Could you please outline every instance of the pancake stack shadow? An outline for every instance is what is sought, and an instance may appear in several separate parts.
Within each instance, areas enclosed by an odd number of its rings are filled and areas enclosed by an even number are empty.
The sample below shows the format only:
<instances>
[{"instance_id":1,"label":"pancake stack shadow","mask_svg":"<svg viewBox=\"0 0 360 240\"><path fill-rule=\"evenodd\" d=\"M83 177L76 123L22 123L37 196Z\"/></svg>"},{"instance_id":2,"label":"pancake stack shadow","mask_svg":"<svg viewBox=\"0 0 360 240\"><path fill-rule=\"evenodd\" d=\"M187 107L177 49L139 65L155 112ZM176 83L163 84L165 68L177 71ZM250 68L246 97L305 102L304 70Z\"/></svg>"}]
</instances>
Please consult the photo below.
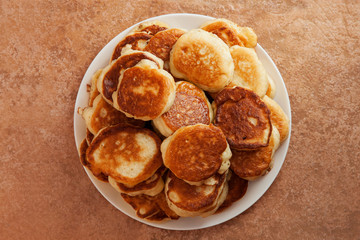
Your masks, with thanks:
<instances>
[{"instance_id":1,"label":"pancake stack shadow","mask_svg":"<svg viewBox=\"0 0 360 240\"><path fill-rule=\"evenodd\" d=\"M217 19L205 23L197 29L189 30L172 28L166 23L155 21L142 23L137 26L117 44L108 65L94 74L88 87L89 97L88 106L79 110L87 127L87 134L79 149L81 163L90 170L97 179L109 183L135 211L138 217L151 221L175 220L181 217L209 216L222 211L246 194L248 181L253 181L270 171L274 163L273 155L281 143L286 139L289 129L289 121L283 110L273 99L276 93L276 84L266 72L256 53L257 36L251 28L240 26L226 19Z\"/></svg>"}]
</instances>

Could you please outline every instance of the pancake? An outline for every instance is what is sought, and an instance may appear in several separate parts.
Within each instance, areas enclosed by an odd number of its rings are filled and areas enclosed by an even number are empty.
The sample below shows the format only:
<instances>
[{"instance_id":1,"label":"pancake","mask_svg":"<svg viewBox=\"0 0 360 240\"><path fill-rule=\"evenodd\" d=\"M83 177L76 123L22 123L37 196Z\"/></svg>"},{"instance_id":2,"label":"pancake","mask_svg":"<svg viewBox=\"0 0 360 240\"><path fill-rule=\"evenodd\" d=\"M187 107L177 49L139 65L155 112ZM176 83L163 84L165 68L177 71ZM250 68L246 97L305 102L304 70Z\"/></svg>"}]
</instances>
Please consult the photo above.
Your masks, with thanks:
<instances>
[{"instance_id":1,"label":"pancake","mask_svg":"<svg viewBox=\"0 0 360 240\"><path fill-rule=\"evenodd\" d=\"M162 176L165 171L165 167L161 167L154 173L155 174L146 180L134 186L130 186L130 187L125 184L117 182L111 177L109 175L108 180L111 186L116 190L121 193L125 193L131 196L133 196L143 194L151 196L154 196L158 194L162 191L164 187L164 183L162 177Z\"/></svg>"},{"instance_id":2,"label":"pancake","mask_svg":"<svg viewBox=\"0 0 360 240\"><path fill-rule=\"evenodd\" d=\"M144 49L144 51L147 51L153 54L163 60L165 63L169 61L170 57L170 51L171 51L174 44L175 44L179 37L181 37L186 31L181 29L173 28L156 33L150 40Z\"/></svg>"},{"instance_id":3,"label":"pancake","mask_svg":"<svg viewBox=\"0 0 360 240\"><path fill-rule=\"evenodd\" d=\"M182 180L178 178L171 172L169 171L165 186L165 193L166 199L170 208L178 215L182 217L191 217L204 215L207 216L211 212L215 211L219 204L218 200L225 187L225 194L227 194L227 190L226 177L227 173L221 174L223 175L217 174L215 175L216 180L215 184L211 185L201 185L199 186L191 185Z\"/></svg>"},{"instance_id":4,"label":"pancake","mask_svg":"<svg viewBox=\"0 0 360 240\"><path fill-rule=\"evenodd\" d=\"M130 45L132 50L143 50L147 44L148 40L153 36L143 32L133 32L128 35L121 41L120 41L114 49L110 62L116 59L121 56L122 52L122 50L125 46Z\"/></svg>"},{"instance_id":5,"label":"pancake","mask_svg":"<svg viewBox=\"0 0 360 240\"><path fill-rule=\"evenodd\" d=\"M213 118L213 112L210 104L205 94L202 90L191 83L184 81L176 82L176 94L174 103L168 111L159 117L153 120L153 124L158 131L164 136L168 137L175 131L181 127L190 125L194 125L199 123L206 124L210 124Z\"/></svg>"},{"instance_id":6,"label":"pancake","mask_svg":"<svg viewBox=\"0 0 360 240\"><path fill-rule=\"evenodd\" d=\"M111 104L113 103L112 95L116 90L118 86L119 78L123 71L136 65L143 60L148 60L154 62L158 68L163 68L163 61L150 53L141 51L132 50L128 48L124 48L123 55L112 62L106 67L103 70L97 82L97 88L106 101Z\"/></svg>"},{"instance_id":7,"label":"pancake","mask_svg":"<svg viewBox=\"0 0 360 240\"><path fill-rule=\"evenodd\" d=\"M101 95L98 95L95 99L92 107L88 107L83 110L82 115L85 120L86 125L90 132L95 135L103 128L121 123L141 127L145 127L145 122L131 118L129 118L123 113L117 110L105 101Z\"/></svg>"},{"instance_id":8,"label":"pancake","mask_svg":"<svg viewBox=\"0 0 360 240\"><path fill-rule=\"evenodd\" d=\"M187 80L195 84L206 91L215 92L222 90L230 81L232 77L234 69L234 65L228 46L219 38L213 34L200 29L194 29L182 35L174 45L170 54L170 68L171 72L175 77Z\"/></svg>"},{"instance_id":9,"label":"pancake","mask_svg":"<svg viewBox=\"0 0 360 240\"><path fill-rule=\"evenodd\" d=\"M245 194L247 190L248 185L248 181L244 179L241 178L235 174L231 172L229 172L228 183L228 193L225 200L221 206L220 206L216 212L217 213L221 212L222 211L233 204L235 202L242 198Z\"/></svg>"},{"instance_id":10,"label":"pancake","mask_svg":"<svg viewBox=\"0 0 360 240\"><path fill-rule=\"evenodd\" d=\"M272 128L271 129L270 112L265 103L260 99L261 98L252 91L239 87L233 88L226 88L217 95L213 103L215 117L214 121L214 125L218 126L224 133L231 148L237 150L256 149L262 147L266 147L268 144Z\"/></svg>"},{"instance_id":11,"label":"pancake","mask_svg":"<svg viewBox=\"0 0 360 240\"><path fill-rule=\"evenodd\" d=\"M283 142L287 137L289 133L289 119L283 110L277 102L267 96L266 95L263 99L263 100L269 109L270 111L270 115L271 123L279 130L280 136L280 142Z\"/></svg>"},{"instance_id":12,"label":"pancake","mask_svg":"<svg viewBox=\"0 0 360 240\"><path fill-rule=\"evenodd\" d=\"M142 61L134 67L128 69L123 72L120 77L117 91L113 93L113 100L115 108L125 113L129 117L140 119L145 121L154 119L160 116L168 110L169 110L175 99L175 83L173 77L167 71L157 68L153 62L148 62Z\"/></svg>"},{"instance_id":13,"label":"pancake","mask_svg":"<svg viewBox=\"0 0 360 240\"><path fill-rule=\"evenodd\" d=\"M94 136L87 127L86 131L86 135L85 139L88 145L90 145L94 137Z\"/></svg>"},{"instance_id":14,"label":"pancake","mask_svg":"<svg viewBox=\"0 0 360 240\"><path fill-rule=\"evenodd\" d=\"M280 135L278 130L273 125L273 130L270 139L269 146L261 148L257 150L251 151L233 151L233 155L230 160L231 164L231 168L234 172L236 174L241 178L248 180L255 180L259 177L265 175L269 171L270 171L273 165L273 156L275 152L279 146L280 142Z\"/></svg>"},{"instance_id":15,"label":"pancake","mask_svg":"<svg viewBox=\"0 0 360 240\"><path fill-rule=\"evenodd\" d=\"M232 46L230 50L234 63L235 68L233 77L231 81L234 85L249 89L253 91L261 97L262 97L266 94L269 84L266 71L262 64L259 60L257 55L254 49L250 48L243 47L237 46Z\"/></svg>"},{"instance_id":16,"label":"pancake","mask_svg":"<svg viewBox=\"0 0 360 240\"><path fill-rule=\"evenodd\" d=\"M276 90L276 86L274 81L268 74L267 76L269 85L267 90L266 93L267 96L273 99L275 96Z\"/></svg>"},{"instance_id":17,"label":"pancake","mask_svg":"<svg viewBox=\"0 0 360 240\"><path fill-rule=\"evenodd\" d=\"M100 69L96 71L92 77L91 82L91 84L89 92L89 101L88 105L91 107L93 106L93 102L98 95L100 94L97 88L97 81L101 74L102 70L103 69Z\"/></svg>"},{"instance_id":18,"label":"pancake","mask_svg":"<svg viewBox=\"0 0 360 240\"><path fill-rule=\"evenodd\" d=\"M155 20L156 21L150 21L141 23L132 30L132 32L144 32L150 35L154 35L159 32L167 29L171 27L167 24L163 22Z\"/></svg>"},{"instance_id":19,"label":"pancake","mask_svg":"<svg viewBox=\"0 0 360 240\"><path fill-rule=\"evenodd\" d=\"M172 135L162 142L161 149L164 165L170 169L176 176L190 184L199 185L217 173L223 174L229 167L229 159L231 156L231 152L226 140L225 136L220 129L212 125L197 124L195 125L183 127L179 129Z\"/></svg>"},{"instance_id":20,"label":"pancake","mask_svg":"<svg viewBox=\"0 0 360 240\"><path fill-rule=\"evenodd\" d=\"M130 196L125 194L121 194L124 200L133 207L136 212L136 215L141 218L145 218L146 220L155 221L161 221L165 219L173 219L175 220L179 218L179 216L169 208L165 198L164 192L163 191L155 196L140 195L134 196Z\"/></svg>"},{"instance_id":21,"label":"pancake","mask_svg":"<svg viewBox=\"0 0 360 240\"><path fill-rule=\"evenodd\" d=\"M148 129L143 129L121 125L117 125L104 128L100 130L91 143L86 153L87 161L92 165L92 172L96 175L101 172L108 176L112 177L115 181L125 184L128 186L134 186L152 176L162 164L160 149L161 140L159 138L156 134Z\"/></svg>"},{"instance_id":22,"label":"pancake","mask_svg":"<svg viewBox=\"0 0 360 240\"><path fill-rule=\"evenodd\" d=\"M217 35L220 38L230 47L236 45L243 46L251 48L255 47L257 43L257 37L255 33L251 28L245 27L241 27L233 22L226 19L216 19L207 22L202 25L201 28L202 29Z\"/></svg>"},{"instance_id":23,"label":"pancake","mask_svg":"<svg viewBox=\"0 0 360 240\"><path fill-rule=\"evenodd\" d=\"M86 152L89 146L87 140L85 139L81 142L79 150L80 160L83 166L87 167L90 171L92 171L92 167L90 163L87 161ZM103 173L99 171L94 174L93 172L93 174L97 179L104 182L108 182L108 176L104 174Z\"/></svg>"}]
</instances>

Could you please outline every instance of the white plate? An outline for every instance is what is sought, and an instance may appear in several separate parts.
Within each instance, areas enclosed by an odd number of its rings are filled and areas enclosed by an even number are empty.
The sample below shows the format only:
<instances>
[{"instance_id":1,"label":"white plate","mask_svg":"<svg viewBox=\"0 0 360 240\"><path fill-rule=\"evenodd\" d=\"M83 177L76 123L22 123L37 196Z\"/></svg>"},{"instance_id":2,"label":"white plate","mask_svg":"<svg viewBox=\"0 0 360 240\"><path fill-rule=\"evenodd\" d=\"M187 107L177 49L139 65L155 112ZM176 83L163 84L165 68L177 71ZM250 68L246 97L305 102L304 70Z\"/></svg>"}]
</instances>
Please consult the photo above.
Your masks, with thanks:
<instances>
[{"instance_id":1,"label":"white plate","mask_svg":"<svg viewBox=\"0 0 360 240\"><path fill-rule=\"evenodd\" d=\"M108 184L100 181L95 178L88 169L84 168L87 174L100 193L114 206L125 214L141 222L158 228L178 230L188 230L205 228L222 223L240 214L254 204L266 191L270 186L278 174L283 163L287 152L290 138L290 135L282 144L275 154L275 163L273 169L265 176L256 181L249 183L247 192L244 197L219 214L212 215L206 218L197 217L193 218L182 218L159 223L146 221L137 217L134 211L122 198L119 193ZM114 48L117 44L135 25L122 32L109 42L98 54L90 65L81 83L76 100L74 112L74 132L77 149L84 138L85 138L86 130L85 122L77 112L77 108L87 106L89 94L86 90L86 85L90 83L92 75L99 69L104 67L108 64ZM255 49L259 57L265 68L276 84L276 94L275 99L284 110L289 117L290 121L290 127L289 131L291 132L291 113L290 104L287 91L281 75L272 60L262 47L258 44ZM189 14L170 14L156 17L144 20L144 21L155 20L163 21L173 27L181 28L190 30L198 27L203 23L214 18L208 16Z\"/></svg>"}]
</instances>

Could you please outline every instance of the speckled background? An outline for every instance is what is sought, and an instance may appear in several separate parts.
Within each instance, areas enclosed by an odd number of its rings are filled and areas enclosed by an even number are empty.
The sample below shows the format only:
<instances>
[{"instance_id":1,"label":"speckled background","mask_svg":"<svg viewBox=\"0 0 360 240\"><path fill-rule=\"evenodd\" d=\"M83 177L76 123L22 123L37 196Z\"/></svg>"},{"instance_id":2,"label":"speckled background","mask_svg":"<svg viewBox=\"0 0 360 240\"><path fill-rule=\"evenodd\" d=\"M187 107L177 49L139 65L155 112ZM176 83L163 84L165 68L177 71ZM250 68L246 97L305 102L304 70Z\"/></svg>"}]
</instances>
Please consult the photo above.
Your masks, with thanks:
<instances>
[{"instance_id":1,"label":"speckled background","mask_svg":"<svg viewBox=\"0 0 360 240\"><path fill-rule=\"evenodd\" d=\"M360 2L355 0L341 1L200 1L167 1L163 0L141 1L14 1L1 0L0 5L0 53L0 114L0 239L199 239L359 239L360 233L360 162ZM85 72L92 60L107 42L127 27L141 20L158 15L176 12L188 12L227 18L240 24L253 27L259 38L259 42L266 50L277 65L284 79L290 96L293 118L292 135L288 155L279 175L271 187L259 201L243 214L225 223L208 229L181 232L162 230L147 226L124 215L104 199L91 183L79 162L73 135L73 109L78 88Z\"/></svg>"}]
</instances>

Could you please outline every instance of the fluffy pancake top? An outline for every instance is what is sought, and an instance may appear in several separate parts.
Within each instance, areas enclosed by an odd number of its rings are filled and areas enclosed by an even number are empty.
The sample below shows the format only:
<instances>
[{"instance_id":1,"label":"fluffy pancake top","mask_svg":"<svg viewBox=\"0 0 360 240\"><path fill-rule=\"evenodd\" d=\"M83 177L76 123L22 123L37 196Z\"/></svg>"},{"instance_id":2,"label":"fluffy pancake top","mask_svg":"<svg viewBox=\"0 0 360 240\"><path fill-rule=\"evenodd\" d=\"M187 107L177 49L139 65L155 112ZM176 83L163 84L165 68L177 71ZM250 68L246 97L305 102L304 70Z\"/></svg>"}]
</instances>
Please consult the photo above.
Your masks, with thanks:
<instances>
[{"instance_id":1,"label":"fluffy pancake top","mask_svg":"<svg viewBox=\"0 0 360 240\"><path fill-rule=\"evenodd\" d=\"M231 151L228 157L223 155L227 154L228 145L225 136L220 129L212 125L197 124L195 125L183 127L179 129L162 143L161 150L163 157L164 165L170 169L177 177L188 182L198 182L203 181L214 175L221 168L223 163L231 156Z\"/></svg>"},{"instance_id":2,"label":"fluffy pancake top","mask_svg":"<svg viewBox=\"0 0 360 240\"><path fill-rule=\"evenodd\" d=\"M120 56L121 56L122 50L126 45L131 45L131 48L135 50L143 50L145 47L148 41L152 36L144 32L133 32L128 35L121 41L120 41L114 49L111 59L111 61L115 60L116 59Z\"/></svg>"},{"instance_id":3,"label":"fluffy pancake top","mask_svg":"<svg viewBox=\"0 0 360 240\"><path fill-rule=\"evenodd\" d=\"M155 126L164 136L168 137L175 131L181 127L190 125L194 125L199 123L206 124L210 124L212 120L213 116L212 109L208 100L204 92L199 88L193 84L185 81L180 81L176 83L176 95L174 103L169 110L158 118L156 118L153 122Z\"/></svg>"},{"instance_id":4,"label":"fluffy pancake top","mask_svg":"<svg viewBox=\"0 0 360 240\"><path fill-rule=\"evenodd\" d=\"M162 161L161 157L160 148L161 141L157 135L148 129L143 129L132 127L125 127L122 125L117 125L102 129L95 137L88 149L86 156L88 161L92 166L92 171L102 172L106 175L111 176L115 181L130 185L135 185L147 179L155 173L158 168L162 165Z\"/></svg>"},{"instance_id":5,"label":"fluffy pancake top","mask_svg":"<svg viewBox=\"0 0 360 240\"><path fill-rule=\"evenodd\" d=\"M125 69L130 68L136 65L143 60L148 60L154 62L158 68L162 68L163 64L162 60L158 58L150 53L141 51L134 51L127 48L123 50L123 55L112 62L106 67L103 70L97 81L97 88L107 102L112 103L112 95L116 90L118 86L119 78L121 74Z\"/></svg>"},{"instance_id":6,"label":"fluffy pancake top","mask_svg":"<svg viewBox=\"0 0 360 240\"><path fill-rule=\"evenodd\" d=\"M218 94L214 100L215 112L215 117L214 124L222 129L230 146L231 147L238 150L247 149L254 149L268 145L271 129L270 112L265 103L252 91L240 87L226 88Z\"/></svg>"},{"instance_id":7,"label":"fluffy pancake top","mask_svg":"<svg viewBox=\"0 0 360 240\"><path fill-rule=\"evenodd\" d=\"M266 95L263 99L263 100L269 109L270 111L270 115L271 123L279 130L280 136L280 142L284 141L287 137L289 133L289 120L287 116L279 104L275 101L267 96Z\"/></svg>"},{"instance_id":8,"label":"fluffy pancake top","mask_svg":"<svg viewBox=\"0 0 360 240\"><path fill-rule=\"evenodd\" d=\"M128 116L143 120L145 121L157 118L169 109L173 103L175 98L175 83L173 78L169 73L164 70L155 68L148 64L139 64L136 66L128 69L123 72L119 80L119 83L117 91L113 93L114 107L123 112Z\"/></svg>"},{"instance_id":9,"label":"fluffy pancake top","mask_svg":"<svg viewBox=\"0 0 360 240\"><path fill-rule=\"evenodd\" d=\"M243 47L237 46L232 46L230 50L234 63L235 68L234 69L234 73L233 77L231 81L234 85L243 87L249 89L253 91L261 97L262 97L266 94L269 84L266 71L262 64L259 60L257 55L254 49L250 48Z\"/></svg>"},{"instance_id":10,"label":"fluffy pancake top","mask_svg":"<svg viewBox=\"0 0 360 240\"><path fill-rule=\"evenodd\" d=\"M269 146L261 148L257 150L249 151L233 151L233 155L230 161L231 163L231 168L234 172L236 174L240 177L244 179L250 180L254 180L259 177L265 174L272 167L273 155L277 149L280 143L280 136L278 130L274 126L270 139Z\"/></svg>"},{"instance_id":11,"label":"fluffy pancake top","mask_svg":"<svg viewBox=\"0 0 360 240\"><path fill-rule=\"evenodd\" d=\"M201 28L202 29L217 35L220 38L230 47L236 45L248 47L252 48L256 46L257 42L257 37L255 33L251 28L245 27L241 27L233 22L226 19L216 19L207 22L202 25Z\"/></svg>"},{"instance_id":12,"label":"fluffy pancake top","mask_svg":"<svg viewBox=\"0 0 360 240\"><path fill-rule=\"evenodd\" d=\"M166 183L165 193L171 209L171 205L175 205L177 207L174 209L179 209L195 213L197 215L199 215L205 211L209 210L209 208L214 206L224 186L226 179L227 174L215 174L215 181L213 185L206 185L204 184L199 186L191 185L182 180L178 178L170 171ZM180 210L179 212L175 211L178 215L179 213L182 215Z\"/></svg>"},{"instance_id":13,"label":"fluffy pancake top","mask_svg":"<svg viewBox=\"0 0 360 240\"><path fill-rule=\"evenodd\" d=\"M98 95L95 99L93 103L93 107L88 107L84 109L82 115L85 120L87 128L89 129L91 133L95 135L103 128L108 126L115 125L121 123L127 124L135 126L144 127L145 123L143 121L134 119L133 118L129 118L123 113L117 110L103 99L102 95Z\"/></svg>"},{"instance_id":14,"label":"fluffy pancake top","mask_svg":"<svg viewBox=\"0 0 360 240\"><path fill-rule=\"evenodd\" d=\"M144 32L150 35L154 35L159 32L167 29L171 27L169 25L165 23L160 21L154 20L155 21L150 21L141 23L132 30L132 32Z\"/></svg>"},{"instance_id":15,"label":"fluffy pancake top","mask_svg":"<svg viewBox=\"0 0 360 240\"><path fill-rule=\"evenodd\" d=\"M150 39L147 45L144 50L149 52L153 54L163 60L164 62L169 60L170 56L170 52L173 46L176 42L180 36L182 36L185 32L184 30L175 28L171 28L157 33Z\"/></svg>"},{"instance_id":16,"label":"fluffy pancake top","mask_svg":"<svg viewBox=\"0 0 360 240\"><path fill-rule=\"evenodd\" d=\"M176 77L185 79L190 81L197 85L204 90L212 92L220 91L222 89L229 83L232 77L234 69L234 65L228 46L219 38L213 34L200 29L194 29L182 35L175 44L170 54L170 69L172 74Z\"/></svg>"}]
</instances>

